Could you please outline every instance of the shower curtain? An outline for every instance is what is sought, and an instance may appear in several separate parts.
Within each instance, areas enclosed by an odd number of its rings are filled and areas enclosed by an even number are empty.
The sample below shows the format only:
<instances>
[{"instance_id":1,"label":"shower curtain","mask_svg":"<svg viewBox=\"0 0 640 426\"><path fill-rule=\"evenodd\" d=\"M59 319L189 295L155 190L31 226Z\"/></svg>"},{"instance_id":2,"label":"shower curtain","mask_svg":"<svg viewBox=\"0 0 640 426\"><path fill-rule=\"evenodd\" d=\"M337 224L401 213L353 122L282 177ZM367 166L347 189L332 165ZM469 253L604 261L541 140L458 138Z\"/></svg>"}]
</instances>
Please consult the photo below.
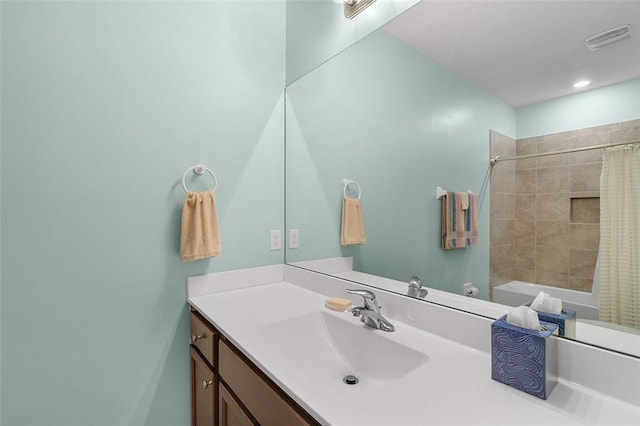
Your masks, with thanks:
<instances>
[{"instance_id":1,"label":"shower curtain","mask_svg":"<svg viewBox=\"0 0 640 426\"><path fill-rule=\"evenodd\" d=\"M603 155L603 162L600 186L600 242L596 272L596 282L599 289L594 288L600 303L600 320L640 328L640 144L636 144L606 149Z\"/></svg>"}]
</instances>

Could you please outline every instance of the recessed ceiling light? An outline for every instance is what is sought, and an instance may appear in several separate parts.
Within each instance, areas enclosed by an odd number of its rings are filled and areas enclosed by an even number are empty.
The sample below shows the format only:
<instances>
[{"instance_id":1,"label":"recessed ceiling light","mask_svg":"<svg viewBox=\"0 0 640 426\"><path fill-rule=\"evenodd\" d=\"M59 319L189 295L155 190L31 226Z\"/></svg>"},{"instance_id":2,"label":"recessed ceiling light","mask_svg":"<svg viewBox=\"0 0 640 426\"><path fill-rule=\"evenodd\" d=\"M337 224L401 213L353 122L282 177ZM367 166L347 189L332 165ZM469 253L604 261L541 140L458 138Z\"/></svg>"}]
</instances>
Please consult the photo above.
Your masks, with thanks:
<instances>
[{"instance_id":1,"label":"recessed ceiling light","mask_svg":"<svg viewBox=\"0 0 640 426\"><path fill-rule=\"evenodd\" d=\"M586 86L590 84L590 81L586 80L582 80L577 82L572 86L575 88L581 88Z\"/></svg>"}]
</instances>

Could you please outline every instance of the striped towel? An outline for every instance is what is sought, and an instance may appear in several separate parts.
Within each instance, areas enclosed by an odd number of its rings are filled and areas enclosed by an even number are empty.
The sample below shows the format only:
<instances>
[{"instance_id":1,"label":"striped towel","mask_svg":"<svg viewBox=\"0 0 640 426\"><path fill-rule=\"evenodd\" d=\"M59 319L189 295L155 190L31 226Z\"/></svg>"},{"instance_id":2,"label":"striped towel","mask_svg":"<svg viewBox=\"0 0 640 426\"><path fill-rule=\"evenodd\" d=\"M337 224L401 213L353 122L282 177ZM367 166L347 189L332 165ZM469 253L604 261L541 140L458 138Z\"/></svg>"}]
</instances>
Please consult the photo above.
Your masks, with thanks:
<instances>
[{"instance_id":1,"label":"striped towel","mask_svg":"<svg viewBox=\"0 0 640 426\"><path fill-rule=\"evenodd\" d=\"M447 192L442 198L442 218L441 222L442 238L442 249L448 250L470 246L478 244L478 196L474 193Z\"/></svg>"}]
</instances>

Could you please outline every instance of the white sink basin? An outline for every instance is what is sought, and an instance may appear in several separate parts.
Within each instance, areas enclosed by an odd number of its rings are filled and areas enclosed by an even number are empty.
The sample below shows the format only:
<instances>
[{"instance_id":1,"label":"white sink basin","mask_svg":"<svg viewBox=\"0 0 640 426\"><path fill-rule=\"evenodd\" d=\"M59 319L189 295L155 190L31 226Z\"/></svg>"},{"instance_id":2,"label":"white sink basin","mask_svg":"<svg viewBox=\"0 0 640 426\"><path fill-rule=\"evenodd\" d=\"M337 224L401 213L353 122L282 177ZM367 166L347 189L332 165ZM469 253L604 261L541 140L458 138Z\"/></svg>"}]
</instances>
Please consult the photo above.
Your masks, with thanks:
<instances>
[{"instance_id":1,"label":"white sink basin","mask_svg":"<svg viewBox=\"0 0 640 426\"><path fill-rule=\"evenodd\" d=\"M429 359L427 355L387 338L386 332L363 325L358 319L347 313L337 315L322 311L318 311L270 324L262 327L262 332L269 336L272 342L298 361L313 360L313 365L306 367L321 371L340 384L345 375L354 375L358 377L361 385L398 380L425 364Z\"/></svg>"}]
</instances>

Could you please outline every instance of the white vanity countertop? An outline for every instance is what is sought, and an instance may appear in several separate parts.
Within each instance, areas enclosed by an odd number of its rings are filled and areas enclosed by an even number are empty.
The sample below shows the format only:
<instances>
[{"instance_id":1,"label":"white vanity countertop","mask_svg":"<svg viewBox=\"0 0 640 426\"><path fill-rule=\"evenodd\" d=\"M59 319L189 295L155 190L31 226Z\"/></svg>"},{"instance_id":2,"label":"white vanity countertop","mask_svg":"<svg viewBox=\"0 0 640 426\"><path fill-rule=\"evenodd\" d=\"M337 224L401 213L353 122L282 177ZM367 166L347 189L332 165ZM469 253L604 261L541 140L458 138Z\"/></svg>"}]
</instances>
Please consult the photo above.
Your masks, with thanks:
<instances>
[{"instance_id":1,"label":"white vanity countertop","mask_svg":"<svg viewBox=\"0 0 640 426\"><path fill-rule=\"evenodd\" d=\"M548 399L544 401L491 380L491 355L387 317L396 327L396 332L388 333L366 327L349 313L334 312L324 308L325 296L284 281L210 294L191 295L188 302L221 331L250 359L321 423L329 425L420 425L428 424L553 425L640 425L640 408L574 384L560 380ZM388 359L371 377L352 387L342 383L342 376L353 372L347 368L337 369L318 351L304 350L313 345L304 344L305 339L324 337L320 329L307 328L301 319L299 328L279 329L279 324L297 324L298 318L315 318L319 316L343 323L348 321L353 323L355 332L380 334L371 337L386 339L412 352L426 355L425 361L409 373L391 377L385 372L401 371L408 358ZM359 356L367 357L366 349Z\"/></svg>"}]
</instances>

